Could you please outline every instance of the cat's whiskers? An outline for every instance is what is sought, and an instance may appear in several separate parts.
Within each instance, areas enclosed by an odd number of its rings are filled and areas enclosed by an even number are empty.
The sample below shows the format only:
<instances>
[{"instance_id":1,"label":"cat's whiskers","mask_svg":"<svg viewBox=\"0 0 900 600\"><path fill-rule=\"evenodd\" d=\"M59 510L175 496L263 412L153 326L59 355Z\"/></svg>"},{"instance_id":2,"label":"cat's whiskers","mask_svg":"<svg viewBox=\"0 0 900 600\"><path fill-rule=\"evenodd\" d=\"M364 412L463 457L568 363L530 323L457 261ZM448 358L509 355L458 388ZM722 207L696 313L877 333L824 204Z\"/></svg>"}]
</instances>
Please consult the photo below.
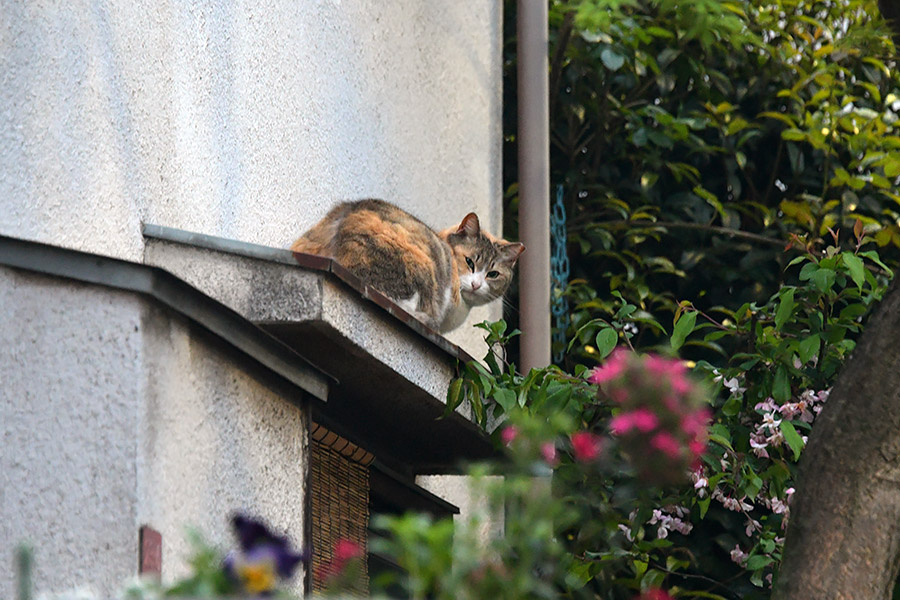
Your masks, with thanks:
<instances>
[{"instance_id":1,"label":"cat's whiskers","mask_svg":"<svg viewBox=\"0 0 900 600\"><path fill-rule=\"evenodd\" d=\"M518 315L519 311L517 306L510 301L505 295L500 296L504 308L509 310Z\"/></svg>"}]
</instances>

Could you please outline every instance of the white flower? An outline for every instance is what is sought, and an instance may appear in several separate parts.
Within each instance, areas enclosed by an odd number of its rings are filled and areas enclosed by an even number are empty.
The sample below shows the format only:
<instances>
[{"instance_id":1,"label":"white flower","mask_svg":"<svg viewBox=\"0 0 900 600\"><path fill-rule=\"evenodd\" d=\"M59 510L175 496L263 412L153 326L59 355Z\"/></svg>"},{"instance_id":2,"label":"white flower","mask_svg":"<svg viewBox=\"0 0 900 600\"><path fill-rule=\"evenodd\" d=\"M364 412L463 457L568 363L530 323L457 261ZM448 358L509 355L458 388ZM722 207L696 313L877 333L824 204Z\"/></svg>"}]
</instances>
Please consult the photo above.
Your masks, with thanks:
<instances>
[{"instance_id":1,"label":"white flower","mask_svg":"<svg viewBox=\"0 0 900 600\"><path fill-rule=\"evenodd\" d=\"M777 498L773 498L770 500L771 510L776 514L785 514L789 510L787 504L781 500Z\"/></svg>"},{"instance_id":2,"label":"white flower","mask_svg":"<svg viewBox=\"0 0 900 600\"><path fill-rule=\"evenodd\" d=\"M720 500L725 508L732 511L740 511L740 503L737 499L730 497L724 497Z\"/></svg>"},{"instance_id":3,"label":"white flower","mask_svg":"<svg viewBox=\"0 0 900 600\"><path fill-rule=\"evenodd\" d=\"M775 413L774 411L770 413L766 413L763 417L763 425L769 428L771 432L777 431L780 425L781 420L775 418Z\"/></svg>"},{"instance_id":4,"label":"white flower","mask_svg":"<svg viewBox=\"0 0 900 600\"><path fill-rule=\"evenodd\" d=\"M774 411L778 408L773 398L769 397L765 401L755 404L755 410L768 411Z\"/></svg>"},{"instance_id":5,"label":"white flower","mask_svg":"<svg viewBox=\"0 0 900 600\"><path fill-rule=\"evenodd\" d=\"M748 521L745 528L745 532L748 537L752 536L753 532L760 530L761 526L760 522L748 517Z\"/></svg>"},{"instance_id":6,"label":"white flower","mask_svg":"<svg viewBox=\"0 0 900 600\"><path fill-rule=\"evenodd\" d=\"M765 435L755 431L750 437L749 443L754 454L761 458L768 458L769 456L766 449L768 446Z\"/></svg>"},{"instance_id":7,"label":"white flower","mask_svg":"<svg viewBox=\"0 0 900 600\"><path fill-rule=\"evenodd\" d=\"M697 492L698 497L703 498L706 496L707 492L708 482L707 478L703 476L702 471L696 471L691 474L694 484L694 488Z\"/></svg>"},{"instance_id":8,"label":"white flower","mask_svg":"<svg viewBox=\"0 0 900 600\"><path fill-rule=\"evenodd\" d=\"M747 388L740 386L739 382L737 377L729 379L724 379L723 384L729 391L731 395L738 394L743 394Z\"/></svg>"},{"instance_id":9,"label":"white flower","mask_svg":"<svg viewBox=\"0 0 900 600\"><path fill-rule=\"evenodd\" d=\"M633 542L634 540L632 532L630 528L624 524L619 524L618 529L622 531L629 542Z\"/></svg>"},{"instance_id":10,"label":"white flower","mask_svg":"<svg viewBox=\"0 0 900 600\"><path fill-rule=\"evenodd\" d=\"M743 566L749 557L749 555L741 550L740 546L736 545L731 551L730 555L732 561L741 566Z\"/></svg>"}]
</instances>

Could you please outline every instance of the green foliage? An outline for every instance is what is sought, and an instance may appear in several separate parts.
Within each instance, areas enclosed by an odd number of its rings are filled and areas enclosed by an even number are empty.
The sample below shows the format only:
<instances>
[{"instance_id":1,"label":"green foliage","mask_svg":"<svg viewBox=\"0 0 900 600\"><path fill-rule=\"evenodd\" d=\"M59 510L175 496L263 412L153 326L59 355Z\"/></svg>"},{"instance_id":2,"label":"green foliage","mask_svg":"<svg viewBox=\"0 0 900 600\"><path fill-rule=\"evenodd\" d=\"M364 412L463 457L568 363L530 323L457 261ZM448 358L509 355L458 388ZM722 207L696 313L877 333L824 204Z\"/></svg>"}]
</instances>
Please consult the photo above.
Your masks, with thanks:
<instances>
[{"instance_id":1,"label":"green foliage","mask_svg":"<svg viewBox=\"0 0 900 600\"><path fill-rule=\"evenodd\" d=\"M877 14L874 1L813 2L796 0L769 3L653 0L555 0L551 5L551 180L565 186L573 278L568 294L576 302L571 332L600 317L608 321L630 303L645 320L635 320L628 334L640 348L667 342L667 335L655 326L669 322L684 298L701 308L764 301L787 283L784 268L793 256L783 250L791 238L799 246L819 249L836 229L850 230L858 219L885 259L895 260L900 239L898 197L893 185L900 173L896 124L900 101L890 42L871 15ZM582 340L569 362L598 358L593 344ZM511 207L515 208L516 165L508 161ZM591 342L599 328L583 332Z\"/></svg>"},{"instance_id":2,"label":"green foliage","mask_svg":"<svg viewBox=\"0 0 900 600\"><path fill-rule=\"evenodd\" d=\"M514 364L508 365L502 357L505 348L513 338L519 334L518 330L507 332L507 323L501 320L493 323L484 322L476 326L486 331L486 340L491 350L485 358L484 363L472 362L461 366L463 376L450 384L447 397L447 411L453 411L464 403L470 407L475 421L485 428L518 409L528 406L532 411L540 411L544 414L577 414L586 409L593 397L593 390L579 377L586 371L584 367L577 369L574 377L555 367L541 370L533 370L525 375L516 372Z\"/></svg>"},{"instance_id":3,"label":"green foliage","mask_svg":"<svg viewBox=\"0 0 900 600\"><path fill-rule=\"evenodd\" d=\"M694 491L684 490L695 532L682 541L681 553L658 549L646 568L660 570L670 558L685 565L665 572L665 581L729 597L767 597L767 579L777 570L796 466L818 411L898 263L900 240L898 122L900 88L892 44L872 0L750 2L695 0L552 0L550 13L551 179L564 186L573 278L566 292L572 304L567 359L559 366L580 375L587 366L602 364L615 345L637 349L677 352L717 386L711 448ZM507 161L509 216L517 214L516 164ZM506 157L515 158L515 135L508 135ZM625 577L628 571L619 564L606 577ZM507 66L515 67L514 45L508 44ZM515 71L506 72L512 90Z\"/></svg>"},{"instance_id":4,"label":"green foliage","mask_svg":"<svg viewBox=\"0 0 900 600\"><path fill-rule=\"evenodd\" d=\"M211 545L195 530L188 530L187 535L191 550L188 562L190 566L190 575L180 580L164 590L164 595L174 597L213 598L232 595L237 592L234 582L228 579L222 567L224 552Z\"/></svg>"}]
</instances>

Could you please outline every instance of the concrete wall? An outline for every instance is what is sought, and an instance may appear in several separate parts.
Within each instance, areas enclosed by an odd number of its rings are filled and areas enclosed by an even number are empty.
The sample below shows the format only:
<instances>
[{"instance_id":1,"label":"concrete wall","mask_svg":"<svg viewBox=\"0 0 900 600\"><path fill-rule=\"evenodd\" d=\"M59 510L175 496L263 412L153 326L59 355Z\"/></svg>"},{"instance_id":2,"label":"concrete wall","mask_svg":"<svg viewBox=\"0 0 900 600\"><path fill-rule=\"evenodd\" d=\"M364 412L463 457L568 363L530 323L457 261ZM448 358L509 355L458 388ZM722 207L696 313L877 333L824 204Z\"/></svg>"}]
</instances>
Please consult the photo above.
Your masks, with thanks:
<instances>
[{"instance_id":1,"label":"concrete wall","mask_svg":"<svg viewBox=\"0 0 900 600\"><path fill-rule=\"evenodd\" d=\"M0 267L0 486L0 563L0 598L14 598L13 550L20 541L34 544L38 590L63 590L88 584L100 591L111 591L137 571L137 485L135 436L138 430L137 401L143 394L140 302L125 295L108 293L96 288L72 286Z\"/></svg>"},{"instance_id":2,"label":"concrete wall","mask_svg":"<svg viewBox=\"0 0 900 600\"><path fill-rule=\"evenodd\" d=\"M140 262L144 248L141 221L284 248L340 199L381 196L409 210L436 228L447 227L474 209L491 232L499 233L501 206L501 1L440 2L429 0L270 0L223 3L212 0L0 1L0 233ZM13 544L24 536L37 542L38 581L49 590L90 582L105 593L137 568L137 527L145 520L164 532L164 563L183 552L181 525L194 524L210 532L223 532L224 512L239 505L267 510L276 527L293 530L301 516L292 509L302 447L293 430L301 415L238 369L221 365L214 350L175 322L151 328L144 303L131 297L1 270L0 279L0 560L8 560ZM479 334L466 328L451 337L477 356ZM499 305L474 311L471 322L499 315ZM196 503L181 503L176 494L189 485L197 495ZM0 597L11 597L11 575L0 577ZM244 435L281 449L265 454Z\"/></svg>"},{"instance_id":3,"label":"concrete wall","mask_svg":"<svg viewBox=\"0 0 900 600\"><path fill-rule=\"evenodd\" d=\"M109 596L136 573L138 562L138 528L145 523L162 532L164 577L168 581L185 572L184 559L189 551L184 529L193 525L223 549L234 545L227 522L231 512L242 509L263 517L298 544L303 542L303 506L306 483L307 416L219 348L219 343L138 297L97 287L65 282L0 268L0 459L0 559L10 565L14 547L22 541L33 543L36 553L36 582L39 593L85 587ZM0 574L0 598L13 598L14 578L10 568Z\"/></svg>"},{"instance_id":4,"label":"concrete wall","mask_svg":"<svg viewBox=\"0 0 900 600\"><path fill-rule=\"evenodd\" d=\"M284 248L339 200L366 197L390 199L439 229L452 225L470 210L479 212L490 232L499 232L501 211L501 1L438 2L427 0L278 0L219 2L212 0L138 0L134 2L33 0L0 3L0 233L136 260L142 257L141 221Z\"/></svg>"}]
</instances>

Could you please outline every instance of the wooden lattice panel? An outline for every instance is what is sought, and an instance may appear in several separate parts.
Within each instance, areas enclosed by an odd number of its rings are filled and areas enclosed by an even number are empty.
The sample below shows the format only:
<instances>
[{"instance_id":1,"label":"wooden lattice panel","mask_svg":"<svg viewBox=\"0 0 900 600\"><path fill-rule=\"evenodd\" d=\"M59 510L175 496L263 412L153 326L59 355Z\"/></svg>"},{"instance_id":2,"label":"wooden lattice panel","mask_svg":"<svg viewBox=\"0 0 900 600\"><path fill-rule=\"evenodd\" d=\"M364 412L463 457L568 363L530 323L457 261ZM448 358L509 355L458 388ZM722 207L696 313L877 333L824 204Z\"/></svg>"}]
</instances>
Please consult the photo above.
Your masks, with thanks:
<instances>
[{"instance_id":1,"label":"wooden lattice panel","mask_svg":"<svg viewBox=\"0 0 900 600\"><path fill-rule=\"evenodd\" d=\"M311 433L310 481L312 529L312 590L317 591L324 589L325 581L324 575L334 559L335 544L341 539L348 540L366 549L369 510L369 466L374 458L370 453L319 425L314 424ZM368 586L367 565L363 559L363 576L356 592L360 595L366 595Z\"/></svg>"}]
</instances>

